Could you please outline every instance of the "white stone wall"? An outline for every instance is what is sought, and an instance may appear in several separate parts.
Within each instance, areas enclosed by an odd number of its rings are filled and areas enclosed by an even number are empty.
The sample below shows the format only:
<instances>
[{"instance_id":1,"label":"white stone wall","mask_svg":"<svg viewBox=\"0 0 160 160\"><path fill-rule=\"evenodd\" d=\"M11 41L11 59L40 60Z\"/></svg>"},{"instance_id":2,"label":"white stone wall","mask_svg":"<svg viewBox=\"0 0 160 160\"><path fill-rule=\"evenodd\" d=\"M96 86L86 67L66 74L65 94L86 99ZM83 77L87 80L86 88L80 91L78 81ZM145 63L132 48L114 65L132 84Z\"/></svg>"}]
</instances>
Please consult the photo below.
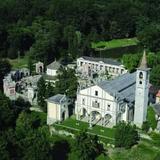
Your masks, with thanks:
<instances>
[{"instance_id":1,"label":"white stone wall","mask_svg":"<svg viewBox=\"0 0 160 160\"><path fill-rule=\"evenodd\" d=\"M106 114L112 115L111 116L111 123L114 125L116 125L117 107L117 103L115 101L114 97L110 95L99 87L97 86L93 86L86 89L79 91L81 92L77 94L76 108L75 111L76 114L81 114L82 116L82 109L84 108L86 109L88 114L89 114L93 111L96 111L100 113L103 118ZM99 102L99 104L96 108L93 104L96 100L98 104ZM98 92L98 95L95 95L96 92Z\"/></svg>"},{"instance_id":2,"label":"white stone wall","mask_svg":"<svg viewBox=\"0 0 160 160\"><path fill-rule=\"evenodd\" d=\"M52 76L56 76L57 74L57 70L49 69L47 67L47 75Z\"/></svg>"},{"instance_id":3,"label":"white stone wall","mask_svg":"<svg viewBox=\"0 0 160 160\"><path fill-rule=\"evenodd\" d=\"M48 101L47 104L47 124L51 125L52 124L58 121L62 121L63 119L62 115L64 111L65 112L64 119L68 118L69 114L68 110L68 106L69 104L67 98L66 101L64 103L58 104L51 102Z\"/></svg>"},{"instance_id":4,"label":"white stone wall","mask_svg":"<svg viewBox=\"0 0 160 160\"><path fill-rule=\"evenodd\" d=\"M92 70L93 72L97 72L106 73L104 72L108 71L108 73L114 76L117 76L122 74L127 73L127 71L122 64L121 66L107 64L102 62L103 61L98 62L86 60L82 58L78 58L77 61L77 70L83 74L83 73L87 73L88 71L88 69L86 69L86 66Z\"/></svg>"}]
</instances>

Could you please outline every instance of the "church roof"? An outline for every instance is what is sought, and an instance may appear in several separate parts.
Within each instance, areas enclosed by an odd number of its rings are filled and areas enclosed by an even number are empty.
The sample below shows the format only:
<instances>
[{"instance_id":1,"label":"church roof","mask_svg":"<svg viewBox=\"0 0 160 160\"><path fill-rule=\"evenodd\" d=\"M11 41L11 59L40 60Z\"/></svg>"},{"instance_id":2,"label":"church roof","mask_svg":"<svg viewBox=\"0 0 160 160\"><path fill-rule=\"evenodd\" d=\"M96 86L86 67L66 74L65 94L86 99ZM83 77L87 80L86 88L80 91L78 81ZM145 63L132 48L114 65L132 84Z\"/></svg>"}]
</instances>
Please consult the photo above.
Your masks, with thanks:
<instances>
[{"instance_id":1,"label":"church roof","mask_svg":"<svg viewBox=\"0 0 160 160\"><path fill-rule=\"evenodd\" d=\"M58 70L60 68L61 64L59 62L55 61L53 62L47 66L47 70L48 69Z\"/></svg>"},{"instance_id":2,"label":"church roof","mask_svg":"<svg viewBox=\"0 0 160 160\"><path fill-rule=\"evenodd\" d=\"M48 101L54 103L58 104L63 103L65 99L65 95L59 94L56 95L49 98L48 97Z\"/></svg>"},{"instance_id":3,"label":"church roof","mask_svg":"<svg viewBox=\"0 0 160 160\"><path fill-rule=\"evenodd\" d=\"M135 93L136 77L136 72L135 72L131 74L129 73L127 73L111 81L104 81L99 83L98 86L113 96L114 96L118 99L122 99L127 101L130 102L134 102L135 97Z\"/></svg>"},{"instance_id":4,"label":"church roof","mask_svg":"<svg viewBox=\"0 0 160 160\"><path fill-rule=\"evenodd\" d=\"M140 64L139 69L144 70L146 70L148 68L147 65L146 51L144 50L143 56Z\"/></svg>"},{"instance_id":5,"label":"church roof","mask_svg":"<svg viewBox=\"0 0 160 160\"><path fill-rule=\"evenodd\" d=\"M102 61L103 63L112 65L121 66L122 64L116 60L109 58L101 58L93 57L83 56L82 58L86 60L97 62L98 62Z\"/></svg>"}]
</instances>

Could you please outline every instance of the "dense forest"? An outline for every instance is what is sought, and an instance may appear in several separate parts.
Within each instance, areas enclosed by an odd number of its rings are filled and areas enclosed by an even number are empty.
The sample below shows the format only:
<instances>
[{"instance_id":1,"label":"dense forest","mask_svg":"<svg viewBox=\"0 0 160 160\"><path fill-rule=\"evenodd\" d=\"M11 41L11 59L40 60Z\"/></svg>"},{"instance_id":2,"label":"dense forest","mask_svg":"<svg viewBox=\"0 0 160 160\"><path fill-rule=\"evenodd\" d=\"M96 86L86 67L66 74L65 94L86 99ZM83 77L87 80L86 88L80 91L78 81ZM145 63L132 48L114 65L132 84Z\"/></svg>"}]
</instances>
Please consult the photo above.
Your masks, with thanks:
<instances>
[{"instance_id":1,"label":"dense forest","mask_svg":"<svg viewBox=\"0 0 160 160\"><path fill-rule=\"evenodd\" d=\"M82 55L91 55L93 51L91 48L91 42L103 40L107 41L113 39L137 37L141 46L146 46L150 51L157 52L160 50L160 21L159 23L160 15L159 0L85 0L21 0L0 0L0 57L5 57L14 58L28 54L32 60L41 60L47 64L54 60L54 58L58 58L63 57L67 59L68 57L73 58Z\"/></svg>"}]
</instances>

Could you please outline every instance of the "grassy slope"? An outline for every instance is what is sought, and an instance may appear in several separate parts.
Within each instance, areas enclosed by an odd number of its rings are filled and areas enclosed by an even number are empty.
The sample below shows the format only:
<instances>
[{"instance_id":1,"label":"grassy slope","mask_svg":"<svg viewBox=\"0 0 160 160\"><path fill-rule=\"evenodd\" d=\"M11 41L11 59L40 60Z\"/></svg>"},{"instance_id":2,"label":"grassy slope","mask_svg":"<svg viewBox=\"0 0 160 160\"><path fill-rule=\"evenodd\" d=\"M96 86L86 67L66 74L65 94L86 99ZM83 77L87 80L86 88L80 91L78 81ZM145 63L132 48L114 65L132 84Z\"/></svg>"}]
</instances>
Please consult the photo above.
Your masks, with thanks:
<instances>
[{"instance_id":1,"label":"grassy slope","mask_svg":"<svg viewBox=\"0 0 160 160\"><path fill-rule=\"evenodd\" d=\"M147 143L143 141L142 141L136 146L132 147L132 148L127 150L123 149L121 150L115 149L110 156L112 158L110 159L117 160L153 160L156 155L158 152L158 148L155 148L154 146L147 142Z\"/></svg>"},{"instance_id":2,"label":"grassy slope","mask_svg":"<svg viewBox=\"0 0 160 160\"><path fill-rule=\"evenodd\" d=\"M138 41L137 38L132 38L128 39L117 39L109 41L92 42L91 47L94 48L104 48L108 49L113 48L124 47L126 46L137 45Z\"/></svg>"},{"instance_id":3,"label":"grassy slope","mask_svg":"<svg viewBox=\"0 0 160 160\"><path fill-rule=\"evenodd\" d=\"M87 124L89 123L83 122L78 121L73 118L70 118L68 119L61 124L71 127L72 127L83 130L84 129L88 129L86 130L92 133L98 134L104 136L106 136L112 138L114 137L114 129L101 127L102 126L95 126L91 129L88 130L89 125ZM75 124L79 123L79 125L77 125Z\"/></svg>"},{"instance_id":4,"label":"grassy slope","mask_svg":"<svg viewBox=\"0 0 160 160\"><path fill-rule=\"evenodd\" d=\"M115 160L153 160L154 158L160 150L157 146L155 146L153 142L149 140L141 140L138 145L134 146L130 149L115 149L108 147L107 147L108 149L109 157L105 157L104 155L100 155L97 159L98 160L110 159ZM114 129L99 127L101 126L94 126L91 130L87 128L89 127L87 123L83 122L80 122L76 121L74 117L73 117L64 121L61 125L68 126L66 127L71 127L77 129L84 130L82 129L87 129L87 131L93 133L104 136L112 138L114 137ZM63 128L64 127L60 128L63 129ZM78 123L79 125L76 124ZM103 133L102 131L103 129Z\"/></svg>"},{"instance_id":5,"label":"grassy slope","mask_svg":"<svg viewBox=\"0 0 160 160\"><path fill-rule=\"evenodd\" d=\"M27 60L28 62L28 57L26 56L22 58L17 59L19 58L13 59L8 59L11 65L12 65L12 69L18 69L22 68L27 67L27 62L28 64Z\"/></svg>"}]
</instances>

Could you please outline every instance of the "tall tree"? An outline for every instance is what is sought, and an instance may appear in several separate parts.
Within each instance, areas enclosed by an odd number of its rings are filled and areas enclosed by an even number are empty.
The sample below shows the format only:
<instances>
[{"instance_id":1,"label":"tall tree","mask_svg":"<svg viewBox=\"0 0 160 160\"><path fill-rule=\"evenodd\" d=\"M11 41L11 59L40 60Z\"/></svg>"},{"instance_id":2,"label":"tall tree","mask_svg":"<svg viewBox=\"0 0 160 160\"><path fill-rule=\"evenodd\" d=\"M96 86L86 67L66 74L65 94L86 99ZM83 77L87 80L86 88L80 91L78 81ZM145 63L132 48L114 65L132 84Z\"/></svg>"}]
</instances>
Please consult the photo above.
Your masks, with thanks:
<instances>
[{"instance_id":1,"label":"tall tree","mask_svg":"<svg viewBox=\"0 0 160 160\"><path fill-rule=\"evenodd\" d=\"M77 87L77 77L75 75L75 71L72 69L70 69L60 68L58 72L58 77L57 75L58 81L56 81L55 85L55 89L56 93L58 93L65 94L71 98L75 98L76 97Z\"/></svg>"},{"instance_id":2,"label":"tall tree","mask_svg":"<svg viewBox=\"0 0 160 160\"><path fill-rule=\"evenodd\" d=\"M46 100L45 102L46 96L45 97L46 93L46 85L45 81L43 77L41 77L38 82L37 85L37 92L38 90L37 96L37 100L38 104L42 109L42 110L46 112Z\"/></svg>"},{"instance_id":3,"label":"tall tree","mask_svg":"<svg viewBox=\"0 0 160 160\"><path fill-rule=\"evenodd\" d=\"M10 61L4 60L0 60L0 90L3 90L3 79L6 74L10 72L11 68L11 66L9 62Z\"/></svg>"}]
</instances>

